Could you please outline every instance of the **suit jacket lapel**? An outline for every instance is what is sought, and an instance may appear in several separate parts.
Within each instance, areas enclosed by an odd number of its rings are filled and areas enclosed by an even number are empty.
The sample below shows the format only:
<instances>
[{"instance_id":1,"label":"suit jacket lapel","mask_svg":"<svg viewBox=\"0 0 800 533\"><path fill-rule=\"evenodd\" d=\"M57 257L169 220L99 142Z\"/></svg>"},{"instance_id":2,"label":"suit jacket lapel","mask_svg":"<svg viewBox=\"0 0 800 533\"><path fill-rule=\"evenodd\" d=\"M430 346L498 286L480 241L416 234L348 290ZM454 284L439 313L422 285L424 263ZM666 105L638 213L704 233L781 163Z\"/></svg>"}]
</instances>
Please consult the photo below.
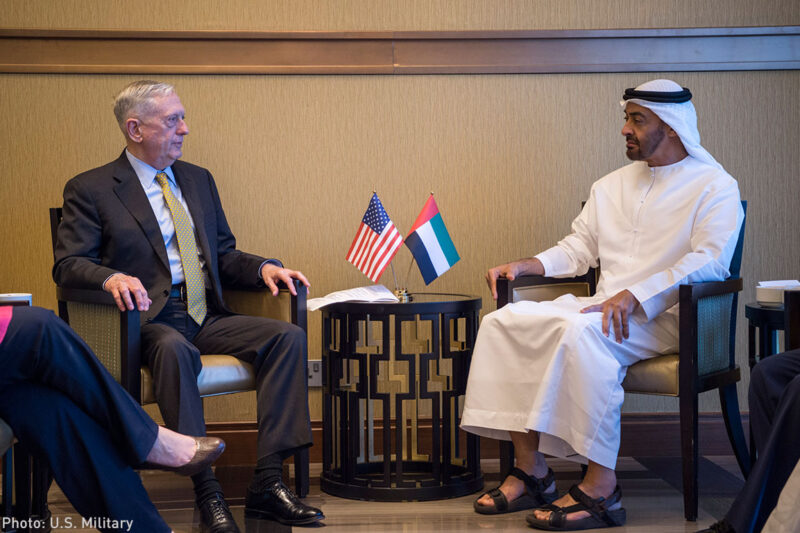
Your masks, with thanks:
<instances>
[{"instance_id":1,"label":"suit jacket lapel","mask_svg":"<svg viewBox=\"0 0 800 533\"><path fill-rule=\"evenodd\" d=\"M169 262L161 231L150 204L138 178L126 156L124 151L117 163L114 173L114 178L118 182L114 190L120 200L137 221L157 255L165 267L169 272Z\"/></svg>"}]
</instances>

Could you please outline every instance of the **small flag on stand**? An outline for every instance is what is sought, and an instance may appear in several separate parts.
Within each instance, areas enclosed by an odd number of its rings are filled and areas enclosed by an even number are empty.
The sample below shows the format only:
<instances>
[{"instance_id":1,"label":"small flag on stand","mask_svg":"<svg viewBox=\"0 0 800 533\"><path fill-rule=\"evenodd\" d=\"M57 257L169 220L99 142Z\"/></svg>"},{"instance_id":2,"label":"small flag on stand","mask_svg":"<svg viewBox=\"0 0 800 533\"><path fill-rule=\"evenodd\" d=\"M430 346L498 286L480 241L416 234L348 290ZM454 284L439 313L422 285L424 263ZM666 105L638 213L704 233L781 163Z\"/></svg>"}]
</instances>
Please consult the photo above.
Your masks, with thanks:
<instances>
[{"instance_id":1,"label":"small flag on stand","mask_svg":"<svg viewBox=\"0 0 800 533\"><path fill-rule=\"evenodd\" d=\"M426 285L448 270L460 259L440 214L436 203L432 194L431 194L404 242L411 251L418 265Z\"/></svg>"},{"instance_id":2,"label":"small flag on stand","mask_svg":"<svg viewBox=\"0 0 800 533\"><path fill-rule=\"evenodd\" d=\"M403 241L402 237L386 213L377 195L374 193L347 255L347 261L353 264L373 282L377 282L399 249Z\"/></svg>"}]
</instances>

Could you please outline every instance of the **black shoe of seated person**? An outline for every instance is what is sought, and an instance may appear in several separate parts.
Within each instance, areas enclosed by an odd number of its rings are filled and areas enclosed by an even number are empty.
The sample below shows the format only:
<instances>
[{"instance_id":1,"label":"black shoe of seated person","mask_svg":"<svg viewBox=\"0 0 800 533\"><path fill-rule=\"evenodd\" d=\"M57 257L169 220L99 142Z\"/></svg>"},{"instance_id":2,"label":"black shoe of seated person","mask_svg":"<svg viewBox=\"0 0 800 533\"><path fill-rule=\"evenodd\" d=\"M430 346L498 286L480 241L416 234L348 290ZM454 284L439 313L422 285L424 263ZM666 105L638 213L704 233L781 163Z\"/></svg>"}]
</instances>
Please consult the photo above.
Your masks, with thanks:
<instances>
[{"instance_id":1,"label":"black shoe of seated person","mask_svg":"<svg viewBox=\"0 0 800 533\"><path fill-rule=\"evenodd\" d=\"M736 533L734 529L730 523L725 519L723 519L713 524L708 528L698 531L698 533Z\"/></svg>"},{"instance_id":2,"label":"black shoe of seated person","mask_svg":"<svg viewBox=\"0 0 800 533\"><path fill-rule=\"evenodd\" d=\"M525 485L525 490L520 496L509 502L505 495L500 491L499 486L484 493L473 503L476 513L490 515L510 513L534 508L548 504L557 499L558 495L556 490L545 492L555 481L553 470L548 468L547 474L542 479L527 475L524 471L515 467L508 474L521 480ZM491 498L494 505L482 505L477 502L487 493Z\"/></svg>"},{"instance_id":3,"label":"black shoe of seated person","mask_svg":"<svg viewBox=\"0 0 800 533\"><path fill-rule=\"evenodd\" d=\"M568 493L576 503L568 506L561 506L554 504L548 504L539 509L552 512L547 519L538 519L535 514L526 515L526 521L528 525L537 529L552 531L569 531L622 526L626 521L626 510L619 505L621 498L621 488L617 486L611 495L606 498L592 498L581 490L577 484L569 489ZM568 519L568 514L586 511L590 515L583 518Z\"/></svg>"},{"instance_id":4,"label":"black shoe of seated person","mask_svg":"<svg viewBox=\"0 0 800 533\"><path fill-rule=\"evenodd\" d=\"M245 516L249 518L259 518L273 520L286 525L309 525L325 518L321 510L305 504L289 489L281 481L277 481L261 493L255 493L248 489L245 502Z\"/></svg>"},{"instance_id":5,"label":"black shoe of seated person","mask_svg":"<svg viewBox=\"0 0 800 533\"><path fill-rule=\"evenodd\" d=\"M198 505L201 516L201 531L204 533L241 533L234 520L229 508L221 493L216 493Z\"/></svg>"}]
</instances>

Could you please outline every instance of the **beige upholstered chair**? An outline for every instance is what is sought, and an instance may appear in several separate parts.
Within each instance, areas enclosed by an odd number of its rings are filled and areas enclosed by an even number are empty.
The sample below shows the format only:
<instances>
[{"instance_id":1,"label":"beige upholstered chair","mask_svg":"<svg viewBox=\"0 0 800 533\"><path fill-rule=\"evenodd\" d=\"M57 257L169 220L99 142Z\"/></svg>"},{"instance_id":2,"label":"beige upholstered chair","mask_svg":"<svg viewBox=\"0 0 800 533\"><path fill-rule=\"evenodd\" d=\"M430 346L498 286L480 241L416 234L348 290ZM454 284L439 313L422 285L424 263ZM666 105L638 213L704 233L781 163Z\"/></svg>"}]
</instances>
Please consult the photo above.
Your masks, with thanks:
<instances>
[{"instance_id":1,"label":"beige upholstered chair","mask_svg":"<svg viewBox=\"0 0 800 533\"><path fill-rule=\"evenodd\" d=\"M23 443L16 441L11 428L6 422L0 419L0 457L2 457L2 494L0 500L0 517L14 517L19 520L38 519L46 519L50 516L47 504L47 493L51 483L51 478L48 466L45 462L37 459L32 456L29 449Z\"/></svg>"},{"instance_id":2,"label":"beige upholstered chair","mask_svg":"<svg viewBox=\"0 0 800 533\"><path fill-rule=\"evenodd\" d=\"M744 232L743 222L730 268L731 276L725 281L696 283L681 285L679 291L679 353L660 356L639 362L629 367L623 386L627 393L679 396L685 516L687 520L697 520L698 409L698 393L717 389L720 396L722 412L729 438L741 470L746 477L749 473L750 463L739 411L736 383L740 380L740 370L735 361L735 339L738 292L742 290L743 283L739 276L741 266ZM597 272L592 268L586 275L575 278L551 278L539 276L524 276L511 281L505 279L497 280L498 308L517 301L547 301L568 293L578 296L589 296L595 293ZM513 446L508 442L501 442L501 472L505 474L513 465ZM741 202L745 211L748 204Z\"/></svg>"},{"instance_id":3,"label":"beige upholstered chair","mask_svg":"<svg viewBox=\"0 0 800 533\"><path fill-rule=\"evenodd\" d=\"M142 405L155 402L151 370L142 364L140 350L139 311L120 312L109 293L101 290L74 290L57 287L58 314L83 338L114 377ZM287 288L282 289L277 298L267 291L224 291L225 302L237 313L274 318L291 322L307 332L306 288L298 282L294 285L298 296L292 296ZM230 355L202 355L203 368L197 379L201 397L206 397L255 390L255 376L252 366ZM294 455L295 477L295 491L301 498L309 493L309 453L307 447ZM56 231L61 219L61 208L50 208L52 241L55 248Z\"/></svg>"}]
</instances>

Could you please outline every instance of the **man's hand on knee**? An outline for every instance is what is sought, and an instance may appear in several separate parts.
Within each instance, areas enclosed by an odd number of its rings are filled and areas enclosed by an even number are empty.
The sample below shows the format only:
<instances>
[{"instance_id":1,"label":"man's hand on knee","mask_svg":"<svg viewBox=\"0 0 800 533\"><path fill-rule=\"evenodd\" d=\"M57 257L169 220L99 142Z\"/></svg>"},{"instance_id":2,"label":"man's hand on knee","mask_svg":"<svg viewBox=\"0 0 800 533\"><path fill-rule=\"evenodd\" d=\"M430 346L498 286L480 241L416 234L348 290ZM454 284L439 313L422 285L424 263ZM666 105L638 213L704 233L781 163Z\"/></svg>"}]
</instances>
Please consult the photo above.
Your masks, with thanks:
<instances>
[{"instance_id":1,"label":"man's hand on knee","mask_svg":"<svg viewBox=\"0 0 800 533\"><path fill-rule=\"evenodd\" d=\"M602 312L602 331L604 335L609 336L610 332L610 324L613 324L616 342L620 343L629 337L629 315L639 306L639 302L633 294L627 290L623 290L600 304L596 304L582 309L581 313Z\"/></svg>"},{"instance_id":2,"label":"man's hand on knee","mask_svg":"<svg viewBox=\"0 0 800 533\"><path fill-rule=\"evenodd\" d=\"M112 295L120 311L132 310L135 308L141 311L147 311L152 301L148 296L147 292L139 279L122 273L118 273L113 275L107 279L103 286L104 290Z\"/></svg>"}]
</instances>

